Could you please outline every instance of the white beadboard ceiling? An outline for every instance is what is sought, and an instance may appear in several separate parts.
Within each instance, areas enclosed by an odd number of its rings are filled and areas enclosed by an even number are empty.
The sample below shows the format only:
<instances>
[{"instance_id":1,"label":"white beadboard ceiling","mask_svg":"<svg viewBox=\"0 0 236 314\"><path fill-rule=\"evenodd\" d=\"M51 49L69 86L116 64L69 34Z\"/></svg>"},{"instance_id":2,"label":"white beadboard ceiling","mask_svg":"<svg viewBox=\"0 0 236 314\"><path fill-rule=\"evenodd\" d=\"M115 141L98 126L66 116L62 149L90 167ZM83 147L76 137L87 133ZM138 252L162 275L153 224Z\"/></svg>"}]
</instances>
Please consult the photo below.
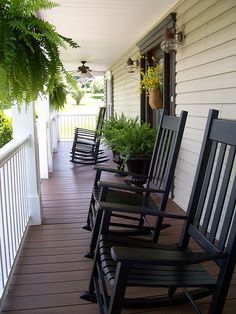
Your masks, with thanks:
<instances>
[{"instance_id":1,"label":"white beadboard ceiling","mask_svg":"<svg viewBox=\"0 0 236 314\"><path fill-rule=\"evenodd\" d=\"M40 16L56 26L56 30L61 34L65 36L70 37L81 46L77 49L61 49L61 58L67 70L76 70L81 60L86 60L91 69L98 71L104 71L118 58L134 44L138 40L178 1L174 0L57 0L60 6L53 9L40 12Z\"/></svg>"}]
</instances>

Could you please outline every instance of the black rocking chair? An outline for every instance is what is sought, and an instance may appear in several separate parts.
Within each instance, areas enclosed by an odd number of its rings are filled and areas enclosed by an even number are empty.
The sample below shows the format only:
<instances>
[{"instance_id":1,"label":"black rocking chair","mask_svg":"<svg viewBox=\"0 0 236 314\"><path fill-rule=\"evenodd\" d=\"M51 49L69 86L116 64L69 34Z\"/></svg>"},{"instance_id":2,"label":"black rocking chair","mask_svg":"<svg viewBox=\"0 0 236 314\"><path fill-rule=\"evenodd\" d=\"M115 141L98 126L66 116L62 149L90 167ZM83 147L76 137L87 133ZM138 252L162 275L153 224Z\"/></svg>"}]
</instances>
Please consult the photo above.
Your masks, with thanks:
<instances>
[{"instance_id":1,"label":"black rocking chair","mask_svg":"<svg viewBox=\"0 0 236 314\"><path fill-rule=\"evenodd\" d=\"M71 151L71 159L70 161L75 163L82 164L94 164L107 161L108 157L104 153L104 151L99 149L100 145L102 130L103 123L105 115L106 109L105 107L101 107L99 111L96 128L95 130L92 130L80 128L75 128L74 139Z\"/></svg>"},{"instance_id":2,"label":"black rocking chair","mask_svg":"<svg viewBox=\"0 0 236 314\"><path fill-rule=\"evenodd\" d=\"M148 177L144 177L147 180L146 187L140 186L131 186L127 184L117 184L110 182L99 181L103 171L118 173L133 174L128 172L120 172L119 170L106 167L93 167L97 170L87 220L87 225L82 228L93 231L90 247L90 251L85 256L89 258L93 258L101 222L102 211L98 211L98 202L102 201L140 206L140 209L144 207L150 209L146 212L137 212L136 217L132 216L128 216L123 213L116 213L112 216L124 220L124 223L116 222L111 222L110 226L116 227L116 231L119 227L124 232L135 235L139 234L152 232L152 240L157 241L160 230L170 225L162 225L162 218L158 217L154 226L150 226L145 216L158 210L163 211L165 210L171 188L173 181L175 168L187 117L187 112L183 111L179 117L162 115L158 131L149 169ZM153 198L153 194L158 194L160 201L159 208ZM143 178L144 176L135 174L135 176ZM136 221L135 225L130 223Z\"/></svg>"},{"instance_id":3,"label":"black rocking chair","mask_svg":"<svg viewBox=\"0 0 236 314\"><path fill-rule=\"evenodd\" d=\"M99 303L100 313L119 314L123 306L172 306L189 300L194 307L197 313L201 313L201 304L197 304L196 300L210 295L208 314L221 314L223 310L232 275L234 270L236 259L236 170L235 152L236 148L236 121L218 119L218 111L210 110L201 151L186 216L179 216L180 219L185 219L183 228L178 245L175 249L153 243L149 243L139 240L135 240L114 236L108 232L107 224L113 212L126 209L118 204L101 203L100 208L103 212L103 221L88 292L80 297L90 301L95 301ZM166 297L139 299L129 299L124 297L129 287L145 287L145 295L147 295L147 287L156 287L167 288L168 292ZM177 215L159 212L161 217L168 217L177 218ZM136 212L135 207L127 207L128 212ZM204 263L210 265L211 274ZM109 294L106 286L110 286Z\"/></svg>"}]
</instances>

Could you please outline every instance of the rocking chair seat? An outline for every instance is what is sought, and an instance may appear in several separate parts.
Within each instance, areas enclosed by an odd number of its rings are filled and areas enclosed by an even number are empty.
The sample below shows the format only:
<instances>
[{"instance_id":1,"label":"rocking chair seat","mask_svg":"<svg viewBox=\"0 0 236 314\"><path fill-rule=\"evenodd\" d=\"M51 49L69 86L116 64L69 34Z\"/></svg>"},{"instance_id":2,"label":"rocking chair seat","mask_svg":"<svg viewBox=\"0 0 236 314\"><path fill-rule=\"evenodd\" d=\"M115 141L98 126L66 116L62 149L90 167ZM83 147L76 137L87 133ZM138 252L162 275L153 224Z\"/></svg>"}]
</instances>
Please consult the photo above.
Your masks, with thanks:
<instances>
[{"instance_id":1,"label":"rocking chair seat","mask_svg":"<svg viewBox=\"0 0 236 314\"><path fill-rule=\"evenodd\" d=\"M150 209L156 209L157 211L157 206L152 198L148 197L147 197L143 194L133 193L129 191L125 191L112 189L109 188L106 197L106 202L112 202L120 204L124 204L128 205L137 206L147 207ZM93 189L93 195L99 205L99 198L101 190L100 186Z\"/></svg>"},{"instance_id":2,"label":"rocking chair seat","mask_svg":"<svg viewBox=\"0 0 236 314\"><path fill-rule=\"evenodd\" d=\"M145 242L145 246L141 247L141 241L132 241L131 239L125 243L118 237L116 242L112 237L104 235L100 237L99 244L99 248L102 270L108 280L110 285L114 285L117 265L117 260L126 262L132 264L132 268L129 275L127 286L132 287L132 286L153 287L159 286L160 287L196 287L213 288L216 283L216 279L208 272L204 268L199 262L204 261L212 260L212 254L196 252L175 250L168 250L171 248L152 243L149 247ZM146 256L147 264L143 263Z\"/></svg>"},{"instance_id":3,"label":"rocking chair seat","mask_svg":"<svg viewBox=\"0 0 236 314\"><path fill-rule=\"evenodd\" d=\"M137 207L142 209L142 214L146 215L157 212L158 208L156 201L151 197L147 196L141 191L156 191L158 190L139 187L133 187L133 191L128 185L127 189L129 189L125 191L126 185L118 184L114 184L112 188L107 189L106 198L106 203L114 203L122 205L131 206ZM132 221L140 221L140 211L131 216L126 214L125 210L122 212L113 214L113 217L122 218L126 218L126 222L119 223L114 220L110 223L111 226L137 229L135 225L131 224ZM93 190L93 195L94 203L90 215L96 216L98 207L100 206L100 202L101 188L99 183ZM151 232L150 226L146 227L142 226L143 232L147 228L147 231ZM171 225L163 224L163 229ZM106 185L106 182L101 182L102 186ZM112 187L111 182L108 182L109 186ZM111 232L117 231L114 228ZM91 223L95 220L91 219ZM122 231L125 232L125 229ZM114 188L117 187L117 189ZM127 232L132 233L133 232Z\"/></svg>"}]
</instances>

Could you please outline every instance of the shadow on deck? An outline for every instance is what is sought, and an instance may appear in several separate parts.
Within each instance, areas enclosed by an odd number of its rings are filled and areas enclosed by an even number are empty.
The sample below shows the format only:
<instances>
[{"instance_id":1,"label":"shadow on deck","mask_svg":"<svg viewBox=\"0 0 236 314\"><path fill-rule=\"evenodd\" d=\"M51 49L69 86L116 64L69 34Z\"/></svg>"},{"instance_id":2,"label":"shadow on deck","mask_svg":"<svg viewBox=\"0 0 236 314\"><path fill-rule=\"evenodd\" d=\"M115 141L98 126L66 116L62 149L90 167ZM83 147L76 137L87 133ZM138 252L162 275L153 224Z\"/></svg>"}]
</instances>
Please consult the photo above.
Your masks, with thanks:
<instances>
[{"instance_id":1,"label":"shadow on deck","mask_svg":"<svg viewBox=\"0 0 236 314\"><path fill-rule=\"evenodd\" d=\"M1 313L16 314L88 314L95 314L99 313L97 305L88 303L80 299L79 295L81 291L87 290L92 265L92 261L86 259L82 255L87 251L91 234L81 228L86 219L95 172L91 166L75 165L69 162L69 152L72 145L66 141L59 144L59 149L54 158L54 171L49 180L43 180L41 185L42 191L43 215L43 224L39 226L31 226L22 249L4 306ZM176 306L172 308L146 309L124 309L122 313L142 313L179 314L186 313L191 314L195 313L190 304L182 306ZM236 291L235 287L236 279L234 274L233 280L224 312L230 314L236 313ZM178 232L180 225L176 224L171 228L163 231L163 242L174 242L178 237ZM202 312L207 314L207 299L200 301ZM173 202L169 202L169 209L179 211L179 209ZM109 174L106 178L117 180L114 176Z\"/></svg>"}]
</instances>

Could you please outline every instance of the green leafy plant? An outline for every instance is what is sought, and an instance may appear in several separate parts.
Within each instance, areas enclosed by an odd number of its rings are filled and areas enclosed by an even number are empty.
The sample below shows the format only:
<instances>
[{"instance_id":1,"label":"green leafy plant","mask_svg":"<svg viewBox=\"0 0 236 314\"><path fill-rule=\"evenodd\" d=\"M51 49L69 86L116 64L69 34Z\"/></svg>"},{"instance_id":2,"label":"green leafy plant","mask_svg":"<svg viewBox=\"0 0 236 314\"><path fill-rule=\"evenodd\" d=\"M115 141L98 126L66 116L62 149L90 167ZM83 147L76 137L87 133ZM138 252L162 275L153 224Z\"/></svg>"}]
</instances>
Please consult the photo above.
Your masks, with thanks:
<instances>
[{"instance_id":1,"label":"green leafy plant","mask_svg":"<svg viewBox=\"0 0 236 314\"><path fill-rule=\"evenodd\" d=\"M11 119L6 116L3 111L0 111L0 148L2 147L9 142L12 138L12 126Z\"/></svg>"},{"instance_id":2,"label":"green leafy plant","mask_svg":"<svg viewBox=\"0 0 236 314\"><path fill-rule=\"evenodd\" d=\"M64 77L69 87L76 88L77 84L73 77L65 70L59 55L59 47L65 47L66 44L74 48L80 47L71 39L63 36L57 33L54 26L38 17L37 11L43 9L48 9L56 7L57 3L47 0L1 0L0 5L0 68L0 105L16 103L20 106L23 103L29 104L30 102L35 101L40 93L55 93L55 88L59 89L58 81L62 82Z\"/></svg>"},{"instance_id":3,"label":"green leafy plant","mask_svg":"<svg viewBox=\"0 0 236 314\"><path fill-rule=\"evenodd\" d=\"M81 101L84 96L85 92L84 90L78 87L78 89L74 92L72 94L73 99L76 101L76 105L79 105Z\"/></svg>"},{"instance_id":4,"label":"green leafy plant","mask_svg":"<svg viewBox=\"0 0 236 314\"><path fill-rule=\"evenodd\" d=\"M110 117L109 120L108 120L104 122L102 130L103 138L104 143L112 150L118 153L119 147L119 143L117 142L117 138L122 130L128 125L137 123L137 119L130 119L128 118L122 113L119 117L116 113L115 115Z\"/></svg>"},{"instance_id":5,"label":"green leafy plant","mask_svg":"<svg viewBox=\"0 0 236 314\"><path fill-rule=\"evenodd\" d=\"M104 123L103 130L104 141L110 149L121 155L125 163L129 158L136 156L151 156L154 146L156 134L156 129L151 128L147 123L140 124L137 117L135 118L126 118L123 114L119 117L115 116L110 118L110 120Z\"/></svg>"},{"instance_id":6,"label":"green leafy plant","mask_svg":"<svg viewBox=\"0 0 236 314\"><path fill-rule=\"evenodd\" d=\"M104 93L104 82L100 80L96 80L92 81L90 85L91 91L92 93L96 94L100 93Z\"/></svg>"},{"instance_id":7,"label":"green leafy plant","mask_svg":"<svg viewBox=\"0 0 236 314\"><path fill-rule=\"evenodd\" d=\"M58 111L64 108L67 98L67 92L68 92L65 84L62 84L64 83L60 81L56 81L52 90L50 91L49 96L49 100L50 108Z\"/></svg>"},{"instance_id":8,"label":"green leafy plant","mask_svg":"<svg viewBox=\"0 0 236 314\"><path fill-rule=\"evenodd\" d=\"M151 156L154 147L156 132L156 130L152 128L146 123L142 124L136 123L125 127L119 135L117 139L119 144L119 148L118 151L123 158L124 158L126 162L129 158L134 157L147 156L147 157Z\"/></svg>"}]
</instances>

